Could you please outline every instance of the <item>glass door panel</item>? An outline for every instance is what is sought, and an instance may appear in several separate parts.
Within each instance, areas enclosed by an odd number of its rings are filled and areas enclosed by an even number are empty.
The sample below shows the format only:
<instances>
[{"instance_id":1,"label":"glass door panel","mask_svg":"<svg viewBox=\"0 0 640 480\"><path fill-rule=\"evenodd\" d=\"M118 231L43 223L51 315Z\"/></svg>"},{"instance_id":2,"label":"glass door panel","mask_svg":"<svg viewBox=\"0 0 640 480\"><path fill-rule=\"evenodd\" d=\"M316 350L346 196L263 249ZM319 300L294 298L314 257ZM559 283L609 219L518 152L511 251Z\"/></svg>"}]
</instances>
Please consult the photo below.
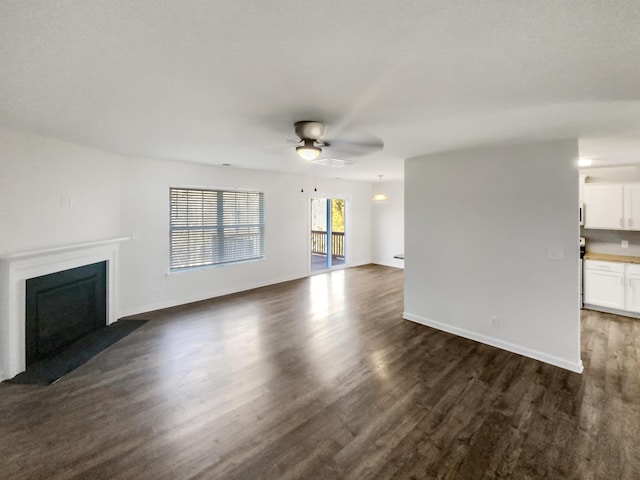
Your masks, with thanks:
<instances>
[{"instance_id":1,"label":"glass door panel","mask_svg":"<svg viewBox=\"0 0 640 480\"><path fill-rule=\"evenodd\" d=\"M346 264L345 245L345 199L311 198L311 270L316 271L329 269L333 267Z\"/></svg>"},{"instance_id":2,"label":"glass door panel","mask_svg":"<svg viewBox=\"0 0 640 480\"><path fill-rule=\"evenodd\" d=\"M331 199L331 259L331 266L345 265L345 199Z\"/></svg>"}]
</instances>

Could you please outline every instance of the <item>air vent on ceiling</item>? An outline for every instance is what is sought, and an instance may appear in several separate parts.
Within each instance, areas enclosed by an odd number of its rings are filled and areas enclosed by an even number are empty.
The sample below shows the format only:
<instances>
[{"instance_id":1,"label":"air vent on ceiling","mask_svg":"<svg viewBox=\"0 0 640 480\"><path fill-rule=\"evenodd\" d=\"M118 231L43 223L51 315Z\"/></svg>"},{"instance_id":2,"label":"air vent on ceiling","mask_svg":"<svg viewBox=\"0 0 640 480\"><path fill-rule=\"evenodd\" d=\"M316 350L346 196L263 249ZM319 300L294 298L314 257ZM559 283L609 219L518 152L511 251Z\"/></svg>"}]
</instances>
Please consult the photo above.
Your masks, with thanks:
<instances>
[{"instance_id":1,"label":"air vent on ceiling","mask_svg":"<svg viewBox=\"0 0 640 480\"><path fill-rule=\"evenodd\" d=\"M339 168L356 164L356 162L345 160L333 158L319 158L317 159L311 160L311 163L318 165L322 165L327 166Z\"/></svg>"}]
</instances>

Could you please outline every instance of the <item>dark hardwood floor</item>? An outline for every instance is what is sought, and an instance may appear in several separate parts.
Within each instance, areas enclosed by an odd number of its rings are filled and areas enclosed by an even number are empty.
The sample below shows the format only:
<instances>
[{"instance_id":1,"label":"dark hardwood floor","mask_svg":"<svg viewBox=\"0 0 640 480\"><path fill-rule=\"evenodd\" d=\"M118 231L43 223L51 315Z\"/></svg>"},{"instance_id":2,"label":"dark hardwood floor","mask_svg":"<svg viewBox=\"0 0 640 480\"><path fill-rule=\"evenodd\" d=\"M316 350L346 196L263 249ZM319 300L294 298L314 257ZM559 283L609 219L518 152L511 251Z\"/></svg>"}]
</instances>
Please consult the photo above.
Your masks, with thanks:
<instances>
[{"instance_id":1,"label":"dark hardwood floor","mask_svg":"<svg viewBox=\"0 0 640 480\"><path fill-rule=\"evenodd\" d=\"M50 387L0 384L0 479L403 479L640 479L640 320L584 311L582 320L584 373L580 375L403 320L403 271L379 266L365 266L322 275L146 315L150 322Z\"/></svg>"}]
</instances>

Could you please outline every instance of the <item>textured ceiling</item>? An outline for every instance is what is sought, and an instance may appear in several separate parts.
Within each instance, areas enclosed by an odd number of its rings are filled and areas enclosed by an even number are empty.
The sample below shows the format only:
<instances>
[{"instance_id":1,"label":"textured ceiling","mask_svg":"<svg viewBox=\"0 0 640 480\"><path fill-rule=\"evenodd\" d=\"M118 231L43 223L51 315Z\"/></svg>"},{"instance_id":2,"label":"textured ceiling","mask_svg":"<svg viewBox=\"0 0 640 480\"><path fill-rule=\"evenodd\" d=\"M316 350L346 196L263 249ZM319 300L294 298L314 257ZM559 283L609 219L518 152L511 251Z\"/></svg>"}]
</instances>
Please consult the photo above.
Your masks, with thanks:
<instances>
[{"instance_id":1,"label":"textured ceiling","mask_svg":"<svg viewBox=\"0 0 640 480\"><path fill-rule=\"evenodd\" d=\"M271 1L108 0L58 1L3 0L0 4L0 125L128 155L297 172L364 180L401 177L405 158L437 151L493 142L579 137L615 143L614 136L636 147L640 128L640 2L591 0L383 1L379 0ZM327 137L356 132L382 138L386 147L379 153L352 158L358 164L340 169L307 165L285 141L294 137L292 123L297 120L320 120L327 123Z\"/></svg>"}]
</instances>

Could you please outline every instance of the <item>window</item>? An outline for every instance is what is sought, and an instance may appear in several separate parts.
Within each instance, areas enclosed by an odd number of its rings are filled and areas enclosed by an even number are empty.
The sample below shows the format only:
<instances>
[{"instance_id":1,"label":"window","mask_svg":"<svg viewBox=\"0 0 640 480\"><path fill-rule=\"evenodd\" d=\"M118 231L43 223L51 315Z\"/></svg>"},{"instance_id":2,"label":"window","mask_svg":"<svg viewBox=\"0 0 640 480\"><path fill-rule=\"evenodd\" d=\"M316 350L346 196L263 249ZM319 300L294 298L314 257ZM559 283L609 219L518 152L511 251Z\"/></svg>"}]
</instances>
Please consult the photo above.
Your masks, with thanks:
<instances>
[{"instance_id":1,"label":"window","mask_svg":"<svg viewBox=\"0 0 640 480\"><path fill-rule=\"evenodd\" d=\"M264 255L264 194L259 192L212 190L189 188L170 188L170 271L204 266L227 264L237 262L262 259Z\"/></svg>"}]
</instances>

